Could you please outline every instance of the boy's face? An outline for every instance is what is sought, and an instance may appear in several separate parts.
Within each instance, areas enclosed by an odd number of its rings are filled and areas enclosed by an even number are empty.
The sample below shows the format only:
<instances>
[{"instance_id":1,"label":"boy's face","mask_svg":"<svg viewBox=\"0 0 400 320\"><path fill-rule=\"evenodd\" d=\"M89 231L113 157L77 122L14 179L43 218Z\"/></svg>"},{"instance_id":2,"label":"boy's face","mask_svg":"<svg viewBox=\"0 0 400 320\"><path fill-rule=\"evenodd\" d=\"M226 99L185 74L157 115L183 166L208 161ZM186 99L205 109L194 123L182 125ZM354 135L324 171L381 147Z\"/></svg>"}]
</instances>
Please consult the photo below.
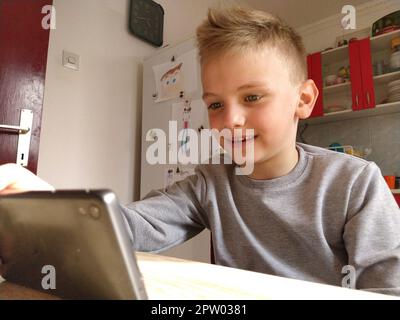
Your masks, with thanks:
<instances>
[{"instance_id":1,"label":"boy's face","mask_svg":"<svg viewBox=\"0 0 400 320\"><path fill-rule=\"evenodd\" d=\"M243 54L230 53L214 57L203 63L202 68L203 98L208 109L209 119L211 128L221 130L226 128L230 130L239 129L243 130L243 137L247 136L244 129L254 129L254 139L250 138L241 146L244 151L246 143L254 143L254 161L256 170L258 165L275 158L277 160L291 150L292 154L295 147L295 142L298 118L297 109L299 102L299 86L295 86L291 81L287 64L275 50L270 48L258 51L250 50Z\"/></svg>"}]
</instances>

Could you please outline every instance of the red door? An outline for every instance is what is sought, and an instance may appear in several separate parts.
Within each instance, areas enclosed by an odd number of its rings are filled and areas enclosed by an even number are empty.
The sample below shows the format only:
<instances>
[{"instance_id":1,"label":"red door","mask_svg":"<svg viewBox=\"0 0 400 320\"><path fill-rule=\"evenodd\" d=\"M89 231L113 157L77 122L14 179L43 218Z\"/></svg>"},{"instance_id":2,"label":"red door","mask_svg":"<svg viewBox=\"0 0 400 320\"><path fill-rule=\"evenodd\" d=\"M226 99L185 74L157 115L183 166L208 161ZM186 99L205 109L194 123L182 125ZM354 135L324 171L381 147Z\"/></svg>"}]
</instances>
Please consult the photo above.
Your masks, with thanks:
<instances>
[{"instance_id":1,"label":"red door","mask_svg":"<svg viewBox=\"0 0 400 320\"><path fill-rule=\"evenodd\" d=\"M42 26L42 22L46 17L46 13L42 13L42 9L48 5L52 5L52 0L0 0L0 7L0 164L17 162L17 155L20 132L5 126L20 126L21 111L33 115L32 126L30 133L30 144L27 168L36 174L39 146L44 88L49 36L49 29Z\"/></svg>"},{"instance_id":2,"label":"red door","mask_svg":"<svg viewBox=\"0 0 400 320\"><path fill-rule=\"evenodd\" d=\"M361 66L360 62L361 56L360 49L358 41L354 41L349 44L349 53L350 69L350 73L352 96L352 109L355 111L364 109L364 101Z\"/></svg>"},{"instance_id":3,"label":"red door","mask_svg":"<svg viewBox=\"0 0 400 320\"><path fill-rule=\"evenodd\" d=\"M375 108L375 92L373 78L373 70L371 56L370 38L366 38L359 41L358 42L360 53L360 59L362 82L363 90L362 92L364 100L364 108Z\"/></svg>"},{"instance_id":4,"label":"red door","mask_svg":"<svg viewBox=\"0 0 400 320\"><path fill-rule=\"evenodd\" d=\"M314 80L315 83L319 91L319 95L310 117L316 117L323 116L323 86L322 73L321 52L316 52L318 53L311 54L307 56L308 78Z\"/></svg>"},{"instance_id":5,"label":"red door","mask_svg":"<svg viewBox=\"0 0 400 320\"><path fill-rule=\"evenodd\" d=\"M360 110L375 107L375 95L373 79L372 63L371 59L370 38L364 39L352 42L349 45L350 73L352 93L353 110Z\"/></svg>"}]
</instances>

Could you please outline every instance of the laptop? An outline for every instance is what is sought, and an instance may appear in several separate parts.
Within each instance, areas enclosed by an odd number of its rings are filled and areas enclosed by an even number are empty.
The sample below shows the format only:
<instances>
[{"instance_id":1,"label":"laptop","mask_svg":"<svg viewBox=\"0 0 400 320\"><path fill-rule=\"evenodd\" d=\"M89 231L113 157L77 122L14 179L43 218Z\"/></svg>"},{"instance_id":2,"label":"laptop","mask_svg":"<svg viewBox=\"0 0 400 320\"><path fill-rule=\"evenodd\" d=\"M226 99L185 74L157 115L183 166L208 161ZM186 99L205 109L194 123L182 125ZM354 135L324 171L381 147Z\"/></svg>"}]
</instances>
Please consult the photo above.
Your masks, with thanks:
<instances>
[{"instance_id":1,"label":"laptop","mask_svg":"<svg viewBox=\"0 0 400 320\"><path fill-rule=\"evenodd\" d=\"M59 190L61 191L37 191L5 196L0 196L0 241L1 277L12 283L35 289L65 299L147 299L145 288L136 260L125 222L116 196L111 190Z\"/></svg>"}]
</instances>

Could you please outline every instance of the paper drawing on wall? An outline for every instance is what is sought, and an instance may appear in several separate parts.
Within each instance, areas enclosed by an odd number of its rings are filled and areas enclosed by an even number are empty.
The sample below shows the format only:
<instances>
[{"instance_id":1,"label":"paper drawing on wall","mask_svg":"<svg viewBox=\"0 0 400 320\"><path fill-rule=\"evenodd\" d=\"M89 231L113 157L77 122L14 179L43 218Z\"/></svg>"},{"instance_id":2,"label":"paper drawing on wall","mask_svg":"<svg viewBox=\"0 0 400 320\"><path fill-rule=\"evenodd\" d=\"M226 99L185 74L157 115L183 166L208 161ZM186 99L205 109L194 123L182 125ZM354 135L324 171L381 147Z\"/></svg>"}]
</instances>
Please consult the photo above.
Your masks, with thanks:
<instances>
[{"instance_id":1,"label":"paper drawing on wall","mask_svg":"<svg viewBox=\"0 0 400 320\"><path fill-rule=\"evenodd\" d=\"M185 155L189 156L191 146L190 135L188 134L188 130L191 129L197 133L199 142L201 139L201 132L200 128L209 128L209 125L207 108L202 100L198 99L190 100L192 99L185 99L178 103L173 103L172 106L171 120L176 121L178 134L178 149L179 154ZM212 145L219 150L219 145L217 141L214 141ZM200 163L200 154L198 160ZM212 152L210 149L210 155Z\"/></svg>"},{"instance_id":2,"label":"paper drawing on wall","mask_svg":"<svg viewBox=\"0 0 400 320\"><path fill-rule=\"evenodd\" d=\"M164 183L164 190L167 191L170 186L174 183L174 170L173 168L169 168L165 170Z\"/></svg>"},{"instance_id":3,"label":"paper drawing on wall","mask_svg":"<svg viewBox=\"0 0 400 320\"><path fill-rule=\"evenodd\" d=\"M163 74L160 80L161 86L160 99L169 99L179 97L184 90L184 76L182 68L183 63L181 63L174 67Z\"/></svg>"},{"instance_id":4,"label":"paper drawing on wall","mask_svg":"<svg viewBox=\"0 0 400 320\"><path fill-rule=\"evenodd\" d=\"M198 83L198 70L197 55L195 49L174 59L174 62L169 62L154 66L153 69L156 88L157 93L155 97L156 98L155 102L161 102L167 100L178 98L182 96L196 91Z\"/></svg>"},{"instance_id":5,"label":"paper drawing on wall","mask_svg":"<svg viewBox=\"0 0 400 320\"><path fill-rule=\"evenodd\" d=\"M191 109L191 104L190 100L185 100L184 104L184 108L182 116L182 125L183 129L182 134L182 138L180 142L180 147L182 147L184 152L186 153L190 150L187 149L189 149L187 145L189 141L189 137L188 133L190 117Z\"/></svg>"}]
</instances>

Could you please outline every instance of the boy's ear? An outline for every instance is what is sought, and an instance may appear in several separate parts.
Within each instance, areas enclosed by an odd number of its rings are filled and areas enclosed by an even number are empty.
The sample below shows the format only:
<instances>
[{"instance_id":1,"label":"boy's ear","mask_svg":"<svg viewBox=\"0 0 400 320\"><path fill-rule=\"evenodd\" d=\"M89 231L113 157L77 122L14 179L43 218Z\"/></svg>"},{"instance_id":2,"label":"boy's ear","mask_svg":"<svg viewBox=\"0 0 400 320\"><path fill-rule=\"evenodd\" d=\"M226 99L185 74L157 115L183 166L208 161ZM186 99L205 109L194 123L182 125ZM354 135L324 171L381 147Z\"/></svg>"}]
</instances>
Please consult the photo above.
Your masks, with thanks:
<instances>
[{"instance_id":1,"label":"boy's ear","mask_svg":"<svg viewBox=\"0 0 400 320\"><path fill-rule=\"evenodd\" d=\"M319 91L317 87L312 79L307 79L300 87L300 93L299 91L300 96L299 103L296 109L296 115L297 115L299 119L304 119L308 118L311 114L319 94Z\"/></svg>"}]
</instances>

